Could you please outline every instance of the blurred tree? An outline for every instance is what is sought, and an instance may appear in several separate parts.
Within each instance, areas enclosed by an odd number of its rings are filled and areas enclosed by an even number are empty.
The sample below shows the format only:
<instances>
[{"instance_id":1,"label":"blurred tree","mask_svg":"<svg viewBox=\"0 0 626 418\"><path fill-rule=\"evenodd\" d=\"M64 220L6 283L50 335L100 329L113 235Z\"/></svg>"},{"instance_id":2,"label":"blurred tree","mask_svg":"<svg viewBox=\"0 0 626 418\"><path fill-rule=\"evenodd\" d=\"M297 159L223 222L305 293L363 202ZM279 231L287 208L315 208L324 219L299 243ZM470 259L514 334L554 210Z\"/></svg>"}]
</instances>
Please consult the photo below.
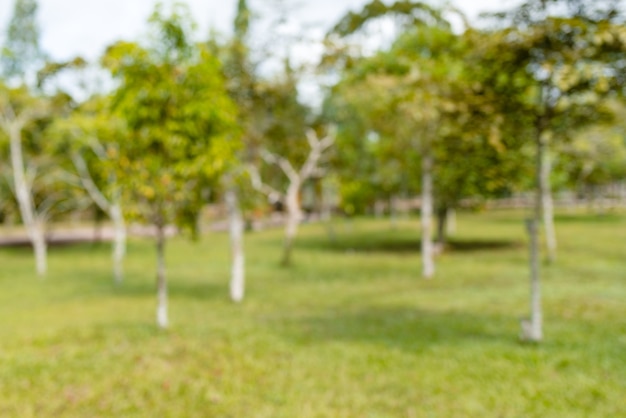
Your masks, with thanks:
<instances>
[{"instance_id":1,"label":"blurred tree","mask_svg":"<svg viewBox=\"0 0 626 418\"><path fill-rule=\"evenodd\" d=\"M400 164L407 173L410 166L421 165L421 191L422 275L426 278L433 277L435 269L434 257L435 249L432 238L434 145L439 135L442 114L455 106L450 97L448 82L454 78L456 72L453 55L445 53L446 48L454 48L449 23L444 19L441 11L421 2L400 1L387 5L378 0L374 0L365 6L360 13L348 13L331 31L327 38L328 51L321 65L338 70L347 69L347 78L339 85L364 115L358 119L367 123L365 129L356 129L372 138L387 138L395 143L393 148ZM363 59L363 49L351 45L351 38L365 33L377 22L391 17L395 19L396 34L392 38L392 46L387 53L380 53L368 59ZM416 152L420 158L419 164L405 158ZM413 36L397 36L405 31ZM410 39L419 40L410 45ZM411 57L405 53L411 49ZM385 150L375 144L379 151Z\"/></svg>"},{"instance_id":2,"label":"blurred tree","mask_svg":"<svg viewBox=\"0 0 626 418\"><path fill-rule=\"evenodd\" d=\"M550 179L552 161L549 143L566 140L583 126L594 123L606 115L603 97L615 93L614 87L621 83L623 62L622 51L624 40L621 34L623 30L614 24L619 18L618 1L597 1L591 7L578 0L529 0L510 12L495 15L511 25L494 38L503 41L502 48L512 48L502 56L514 59L511 65L526 73L526 77L532 80L524 92L523 108L533 119L535 143L537 147L538 206L546 231L547 258L550 262L556 258L557 243L554 226Z\"/></svg>"},{"instance_id":3,"label":"blurred tree","mask_svg":"<svg viewBox=\"0 0 626 418\"><path fill-rule=\"evenodd\" d=\"M541 297L539 275L538 224L543 217L549 260L554 260L556 253L556 239L554 231L550 181L551 164L549 151L555 141L563 141L583 127L596 122L603 117L604 97L616 93L623 88L625 31L623 26L615 23L621 19L617 1L599 1L590 6L579 0L530 0L510 12L495 14L505 22L506 28L493 32L490 38L492 50L489 54L492 68L498 70L490 87L500 91L502 109L506 108L508 120L518 124L521 117L528 124L519 132L531 139L536 148L536 201L534 214L529 229L531 233L531 318L523 323L523 338L539 342L542 338ZM513 95L512 87L518 90Z\"/></svg>"},{"instance_id":4,"label":"blurred tree","mask_svg":"<svg viewBox=\"0 0 626 418\"><path fill-rule=\"evenodd\" d=\"M15 0L13 14L8 27L4 44L0 58L0 67L1 73L5 80L25 83L29 77L34 77L35 73L44 62L45 55L41 48L39 43L40 33L36 18L38 5L36 0Z\"/></svg>"},{"instance_id":5,"label":"blurred tree","mask_svg":"<svg viewBox=\"0 0 626 418\"><path fill-rule=\"evenodd\" d=\"M570 142L558 146L559 159L555 168L566 176L567 185L577 190L579 196L586 197L591 207L596 196L596 190L601 187L615 185L626 180L626 112L623 103L615 102L611 107L616 117L614 122L592 126L575 134Z\"/></svg>"},{"instance_id":6,"label":"blurred tree","mask_svg":"<svg viewBox=\"0 0 626 418\"><path fill-rule=\"evenodd\" d=\"M462 199L498 195L512 190L523 171L513 151L519 149L518 143L502 135L502 120L494 115L493 98L482 83L476 50L483 40L481 34L470 30L461 35L454 34L447 25L425 26L408 30L392 44L391 48L373 56L354 60L332 92L325 109L340 122L340 141L347 141L339 147L340 158L354 163L346 174L352 184L369 184L385 191L393 191L422 184L422 242L423 276L430 277L434 274L432 216L436 212L438 223L438 241L442 246L445 240L444 229L448 211L458 206ZM421 183L411 173L415 167L421 167Z\"/></svg>"},{"instance_id":7,"label":"blurred tree","mask_svg":"<svg viewBox=\"0 0 626 418\"><path fill-rule=\"evenodd\" d=\"M320 177L325 174L322 167L323 160L335 140L335 133L331 131L324 138L319 138L316 130L310 129L305 133L309 144L309 149L305 160L300 164L296 165L287 157L262 149L260 155L265 162L280 169L287 179L287 183L282 188L274 187L263 181L256 166L251 166L251 176L256 189L266 194L272 201L282 203L286 209L287 216L285 228L284 250L281 265L286 266L291 265L293 244L301 221L303 216L300 195L305 182L315 177Z\"/></svg>"},{"instance_id":8,"label":"blurred tree","mask_svg":"<svg viewBox=\"0 0 626 418\"><path fill-rule=\"evenodd\" d=\"M238 124L242 129L242 138L243 146L239 153L239 160L244 163L248 157L246 153L248 145L254 135L254 128L251 122L255 104L255 85L256 79L253 66L251 62L248 41L251 14L246 0L239 0L234 23L234 37L226 47L223 70L226 76L227 89L229 94L238 107ZM229 171L228 175L224 176L224 199L228 213L230 238L231 242L231 267L230 296L232 301L239 302L243 300L245 292L245 256L243 243L245 224L242 208L241 195L243 171L240 165L234 165Z\"/></svg>"},{"instance_id":9,"label":"blurred tree","mask_svg":"<svg viewBox=\"0 0 626 418\"><path fill-rule=\"evenodd\" d=\"M237 147L236 108L228 96L217 59L203 46L195 46L190 42L191 20L187 9L177 3L169 16L165 16L158 6L150 21L154 36L152 43L146 47L122 41L110 47L103 58L105 65L120 83L115 93L113 107L123 115L129 134L119 142L119 176L125 209L136 217L156 226L157 260L157 325L163 329L168 325L165 257L166 226L173 224L195 228L197 213L205 203L208 191L213 188L232 158Z\"/></svg>"},{"instance_id":10,"label":"blurred tree","mask_svg":"<svg viewBox=\"0 0 626 418\"><path fill-rule=\"evenodd\" d=\"M67 187L67 177L57 164L56 155L48 148L49 144L44 140L47 128L55 115L69 112L70 100L68 96L61 94L48 98L32 94L26 86L14 87L0 86L0 128L7 141L11 168L10 177L13 193L17 201L21 218L34 250L38 275L44 276L47 270L47 257L46 228L47 221L68 202L73 191Z\"/></svg>"},{"instance_id":11,"label":"blurred tree","mask_svg":"<svg viewBox=\"0 0 626 418\"><path fill-rule=\"evenodd\" d=\"M121 117L110 111L110 96L94 96L78 106L66 118L57 118L50 130L50 138L57 143L58 151L70 159L80 183L96 206L112 220L114 233L112 255L114 281L119 284L123 279L123 261L126 251L126 227L122 208L120 187L115 170L115 165L119 156L119 148L118 143L127 137Z\"/></svg>"}]
</instances>

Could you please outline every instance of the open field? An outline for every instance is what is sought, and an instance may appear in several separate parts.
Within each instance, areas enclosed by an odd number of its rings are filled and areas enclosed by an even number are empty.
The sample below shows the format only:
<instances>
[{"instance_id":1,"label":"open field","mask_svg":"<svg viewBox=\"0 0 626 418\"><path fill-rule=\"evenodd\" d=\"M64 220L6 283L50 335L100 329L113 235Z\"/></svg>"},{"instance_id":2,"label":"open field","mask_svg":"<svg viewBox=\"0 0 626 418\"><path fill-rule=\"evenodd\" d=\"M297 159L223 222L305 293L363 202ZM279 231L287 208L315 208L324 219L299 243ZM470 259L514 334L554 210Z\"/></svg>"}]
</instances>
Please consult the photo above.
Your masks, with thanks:
<instances>
[{"instance_id":1,"label":"open field","mask_svg":"<svg viewBox=\"0 0 626 418\"><path fill-rule=\"evenodd\" d=\"M538 346L518 342L519 318L528 312L528 278L526 241L521 213L459 214L458 228L449 251L439 257L437 276L432 282L420 279L418 220L400 220L394 229L388 220L335 221L336 241L330 241L324 225L305 225L296 245L294 268L279 268L281 230L247 234L248 285L246 302L239 306L228 302L228 242L226 234L213 233L194 243L176 237L168 247L171 329L162 333L155 328L154 251L150 240L131 240L124 285L115 287L110 276L109 247L105 244L58 247L51 250L49 275L43 282L35 277L31 252L26 248L0 248L0 417L511 417L626 417L626 215L560 215L556 223L561 250L556 265L543 267L546 342Z\"/></svg>"}]
</instances>

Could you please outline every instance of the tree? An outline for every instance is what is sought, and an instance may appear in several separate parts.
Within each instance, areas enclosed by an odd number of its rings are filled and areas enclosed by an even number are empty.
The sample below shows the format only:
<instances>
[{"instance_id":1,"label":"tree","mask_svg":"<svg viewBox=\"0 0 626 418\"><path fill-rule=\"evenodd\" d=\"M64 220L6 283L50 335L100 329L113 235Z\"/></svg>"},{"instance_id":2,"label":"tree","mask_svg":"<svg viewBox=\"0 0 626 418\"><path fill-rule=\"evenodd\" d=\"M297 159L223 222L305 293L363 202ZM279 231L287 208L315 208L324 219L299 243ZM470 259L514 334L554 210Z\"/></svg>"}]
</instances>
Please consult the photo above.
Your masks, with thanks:
<instances>
[{"instance_id":1,"label":"tree","mask_svg":"<svg viewBox=\"0 0 626 418\"><path fill-rule=\"evenodd\" d=\"M494 180L502 171L498 168L486 178L479 168L491 162L504 162L503 151L508 145L501 138L497 120L491 118L491 105L479 80L474 73L473 49L476 41L469 34L457 35L445 27L419 27L409 31L395 41L389 49L359 60L344 72L344 77L334 89L332 98L339 107L332 112L338 115L347 112L347 118L342 119L342 125L362 137L354 140L378 149L378 154L386 163L395 162L397 172L410 173L414 167L420 167L421 173L422 274L426 279L433 276L435 247L433 243L432 219L436 204L442 232L444 215L465 197L498 192L504 185L494 185ZM373 141L364 138L371 137L367 132L375 132ZM396 184L407 180L397 177ZM372 164L377 169L383 164ZM450 164L455 158L459 164ZM359 115L355 124L354 113Z\"/></svg>"},{"instance_id":2,"label":"tree","mask_svg":"<svg viewBox=\"0 0 626 418\"><path fill-rule=\"evenodd\" d=\"M63 210L61 206L68 202L72 189L67 187L65 173L58 167L55 154L49 152L43 139L46 135L46 128L50 123L50 119L55 112L66 112L69 104L67 96L61 95L49 99L31 94L28 88L24 86L12 88L0 84L0 128L8 142L11 170L9 178L12 184L12 190L17 202L21 218L34 250L37 274L43 277L47 270L46 224L53 214Z\"/></svg>"},{"instance_id":3,"label":"tree","mask_svg":"<svg viewBox=\"0 0 626 418\"><path fill-rule=\"evenodd\" d=\"M37 6L34 0L16 0L13 14L8 29L5 43L0 58L0 69L5 80L14 80L23 84L21 88L10 87L4 83L0 87L0 126L8 138L13 182L13 190L17 200L20 214L35 252L37 274L43 276L47 270L46 255L47 251L44 233L45 216L39 216L33 197L32 180L32 172L27 172L29 166L25 162L23 143L23 135L26 128L38 119L43 118L47 111L48 106L44 99L32 96L25 85L27 73L38 65L42 55L39 45L39 32L35 19Z\"/></svg>"},{"instance_id":4,"label":"tree","mask_svg":"<svg viewBox=\"0 0 626 418\"><path fill-rule=\"evenodd\" d=\"M309 129L306 133L306 137L309 144L309 151L304 162L300 166L296 166L288 159L265 149L261 151L261 158L267 163L280 168L288 181L286 187L281 191L263 182L256 167L251 167L251 174L254 187L268 196L271 201L282 203L286 207L287 216L285 230L284 249L281 265L286 266L291 264L293 244L302 218L302 210L300 200L300 193L305 182L315 176L321 176L321 164L326 152L333 144L335 140L335 134L331 131L324 137L320 139L315 130Z\"/></svg>"},{"instance_id":5,"label":"tree","mask_svg":"<svg viewBox=\"0 0 626 418\"><path fill-rule=\"evenodd\" d=\"M578 0L556 0L546 1L530 0L508 13L498 14L516 27L506 29L507 34L506 47L512 48L516 63L533 81L526 93L525 110L532 114L537 155L538 192L540 196L537 209L542 217L545 230L548 262L556 258L557 241L554 227L550 180L552 168L551 143L564 141L583 126L595 123L603 114L603 103L600 98L611 93L615 71L608 70L610 62L617 63L623 42L612 23L619 16L616 1L597 1L593 7L586 7Z\"/></svg>"},{"instance_id":6,"label":"tree","mask_svg":"<svg viewBox=\"0 0 626 418\"><path fill-rule=\"evenodd\" d=\"M38 6L36 0L15 0L13 14L8 26L5 43L0 56L0 64L1 74L8 80L15 80L23 83L27 81L30 77L34 77L35 73L43 62L45 56L39 45L40 32L36 19L37 10Z\"/></svg>"},{"instance_id":7,"label":"tree","mask_svg":"<svg viewBox=\"0 0 626 418\"><path fill-rule=\"evenodd\" d=\"M126 251L126 225L122 208L120 187L114 165L118 157L118 142L126 137L121 118L109 111L111 98L107 96L94 96L80 105L66 118L58 118L54 123L51 136L57 139L59 150L69 157L80 183L96 206L112 220L114 234L112 249L113 275L116 283L120 284L123 279L123 261Z\"/></svg>"},{"instance_id":8,"label":"tree","mask_svg":"<svg viewBox=\"0 0 626 418\"><path fill-rule=\"evenodd\" d=\"M46 106L44 102L30 96L25 88L13 89L3 87L0 97L0 124L9 141L10 154L13 182L13 190L18 203L21 217L35 252L37 274L41 276L45 275L47 268L46 257L47 247L45 239L45 220L43 216L38 216L37 210L33 197L31 178L33 173L28 173L24 160L22 140L24 131L28 125L44 115L46 111Z\"/></svg>"},{"instance_id":9,"label":"tree","mask_svg":"<svg viewBox=\"0 0 626 418\"><path fill-rule=\"evenodd\" d=\"M178 4L167 18L158 7L150 20L155 42L145 47L133 43L121 42L109 47L103 59L105 65L120 84L115 93L113 108L124 116L129 136L119 142L119 176L126 209L139 219L156 226L157 268L157 325L162 328L168 327L167 290L165 263L166 226L172 224L194 227L198 211L204 205L207 193L216 183L231 159L238 144L236 140L236 109L227 94L218 61L207 49L190 43L191 25L188 11Z\"/></svg>"},{"instance_id":10,"label":"tree","mask_svg":"<svg viewBox=\"0 0 626 418\"><path fill-rule=\"evenodd\" d=\"M421 192L422 274L425 278L433 277L435 269L434 258L435 249L432 238L434 148L441 124L440 116L455 105L450 99L449 81L455 78L460 60L445 50L456 48L449 23L442 17L442 12L421 2L400 1L387 5L377 0L372 0L359 14L351 13L344 17L329 34L327 42L331 47L324 64L346 69L347 78L339 85L344 91L364 114L361 118L370 125L365 131L373 131L377 136L398 141L399 149L405 149L404 157L415 151L419 152L421 172ZM344 40L362 33L377 20L394 16L398 28L405 29L405 34L394 39L391 48L367 58L360 58Z\"/></svg>"},{"instance_id":11,"label":"tree","mask_svg":"<svg viewBox=\"0 0 626 418\"><path fill-rule=\"evenodd\" d=\"M227 87L229 95L238 106L238 124L243 127L242 134L243 150L239 152L239 160L246 160L246 146L251 140L254 129L251 122L255 102L254 98L255 78L249 57L248 38L250 23L250 12L246 0L239 0L234 23L234 36L227 48L224 69L227 80ZM241 207L240 177L243 172L239 167L233 166L229 174L224 177L225 183L224 199L228 213L230 238L231 242L231 267L230 296L232 301L239 302L243 300L245 292L245 257L243 241L245 224Z\"/></svg>"},{"instance_id":12,"label":"tree","mask_svg":"<svg viewBox=\"0 0 626 418\"><path fill-rule=\"evenodd\" d=\"M527 124L521 132L526 133L536 146L536 194L534 215L529 224L531 247L531 318L523 323L523 338L532 341L540 341L543 337L539 269L538 225L543 217L547 243L549 260L555 259L556 241L554 233L550 181L551 164L550 151L555 141L564 141L583 126L596 122L602 114L602 98L615 92L614 86L620 85L623 74L623 55L626 38L623 28L613 23L619 16L615 1L597 1L593 7L587 7L580 0L565 0L539 1L530 0L511 12L497 15L511 25L492 35L494 50L490 54L494 61L491 67L500 72L492 86L504 92L511 93L511 84L519 90L514 94L501 94L502 102L506 102L508 120L515 119L522 111ZM510 103L515 103L515 113L510 113Z\"/></svg>"}]
</instances>

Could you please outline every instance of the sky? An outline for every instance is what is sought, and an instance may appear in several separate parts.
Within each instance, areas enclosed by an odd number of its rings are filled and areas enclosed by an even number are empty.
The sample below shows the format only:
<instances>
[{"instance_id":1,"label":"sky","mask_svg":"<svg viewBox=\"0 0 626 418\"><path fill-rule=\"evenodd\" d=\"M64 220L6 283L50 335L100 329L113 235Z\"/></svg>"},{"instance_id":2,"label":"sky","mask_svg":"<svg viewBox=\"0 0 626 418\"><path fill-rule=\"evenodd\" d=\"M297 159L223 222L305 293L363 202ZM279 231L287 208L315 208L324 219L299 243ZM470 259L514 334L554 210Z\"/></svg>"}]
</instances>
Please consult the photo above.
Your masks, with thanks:
<instances>
[{"instance_id":1,"label":"sky","mask_svg":"<svg viewBox=\"0 0 626 418\"><path fill-rule=\"evenodd\" d=\"M155 0L39 0L38 16L41 30L41 40L44 50L55 60L69 59L79 55L88 59L95 59L103 52L106 46L118 40L136 40L145 32L147 19L154 7ZM317 27L319 33L336 23L348 10L357 10L369 0L285 0L286 4L294 9L292 27ZM226 34L231 28L237 0L186 0L198 25L198 33L207 35L211 29ZM476 17L481 11L505 8L510 7L513 0L454 0L453 2L471 18ZM0 41L2 40L13 10L14 0L0 0ZM249 0L249 6L253 11L264 10L258 13L259 17L271 19L272 15L271 5L273 0ZM437 0L431 0L431 4L438 4ZM173 0L164 0L165 5Z\"/></svg>"}]
</instances>

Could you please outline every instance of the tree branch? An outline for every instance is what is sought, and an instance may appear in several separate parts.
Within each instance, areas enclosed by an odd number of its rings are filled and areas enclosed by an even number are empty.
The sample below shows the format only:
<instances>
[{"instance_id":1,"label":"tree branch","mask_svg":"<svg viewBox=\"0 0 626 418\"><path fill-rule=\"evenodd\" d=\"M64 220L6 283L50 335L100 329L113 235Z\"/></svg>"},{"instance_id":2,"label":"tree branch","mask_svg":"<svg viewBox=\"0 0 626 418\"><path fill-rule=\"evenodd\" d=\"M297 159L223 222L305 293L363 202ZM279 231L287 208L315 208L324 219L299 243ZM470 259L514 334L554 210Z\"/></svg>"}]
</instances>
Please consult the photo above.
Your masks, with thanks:
<instances>
[{"instance_id":1,"label":"tree branch","mask_svg":"<svg viewBox=\"0 0 626 418\"><path fill-rule=\"evenodd\" d=\"M72 161L78 172L80 181L83 186L95 203L106 213L110 214L112 206L111 203L98 188L88 170L85 160L79 152L74 152L71 157Z\"/></svg>"},{"instance_id":2,"label":"tree branch","mask_svg":"<svg viewBox=\"0 0 626 418\"><path fill-rule=\"evenodd\" d=\"M263 182L258 169L256 166L250 164L247 166L247 170L250 176L253 188L258 191L266 195L271 202L276 202L284 200L284 194L275 189L269 185Z\"/></svg>"},{"instance_id":3,"label":"tree branch","mask_svg":"<svg viewBox=\"0 0 626 418\"><path fill-rule=\"evenodd\" d=\"M319 166L319 162L325 151L334 143L336 134L334 128L331 128L331 130L327 136L321 139L319 139L315 131L311 129L307 130L306 135L308 141L311 148L311 151L301 169L299 174L302 181L306 180L322 170Z\"/></svg>"},{"instance_id":4,"label":"tree branch","mask_svg":"<svg viewBox=\"0 0 626 418\"><path fill-rule=\"evenodd\" d=\"M277 165L283 171L290 181L297 181L300 175L294 168L292 164L285 158L272 153L267 150L263 149L260 154L262 159L269 164Z\"/></svg>"}]
</instances>

